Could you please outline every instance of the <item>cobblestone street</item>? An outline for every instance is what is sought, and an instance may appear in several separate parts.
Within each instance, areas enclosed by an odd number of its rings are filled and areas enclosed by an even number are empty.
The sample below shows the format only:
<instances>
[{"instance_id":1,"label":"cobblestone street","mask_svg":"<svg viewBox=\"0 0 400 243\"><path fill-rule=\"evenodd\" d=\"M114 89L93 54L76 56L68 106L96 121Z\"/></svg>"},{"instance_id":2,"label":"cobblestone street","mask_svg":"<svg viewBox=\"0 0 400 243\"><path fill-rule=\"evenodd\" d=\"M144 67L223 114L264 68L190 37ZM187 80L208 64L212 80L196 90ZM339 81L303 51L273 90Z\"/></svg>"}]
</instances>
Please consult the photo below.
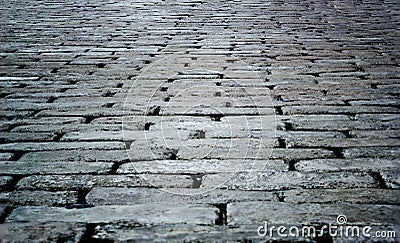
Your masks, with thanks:
<instances>
[{"instance_id":1,"label":"cobblestone street","mask_svg":"<svg viewBox=\"0 0 400 243\"><path fill-rule=\"evenodd\" d=\"M398 0L380 1L287 1L237 0L233 1L183 0L144 1L98 0L51 1L47 0L1 0L0 83L1 117L0 130L0 242L255 242L276 241L313 242L383 241L400 242L400 100L400 5ZM369 234L350 235L329 233L327 225L371 228ZM281 234L280 227L301 229L295 237L287 230ZM303 227L314 228L316 234L301 235Z\"/></svg>"}]
</instances>

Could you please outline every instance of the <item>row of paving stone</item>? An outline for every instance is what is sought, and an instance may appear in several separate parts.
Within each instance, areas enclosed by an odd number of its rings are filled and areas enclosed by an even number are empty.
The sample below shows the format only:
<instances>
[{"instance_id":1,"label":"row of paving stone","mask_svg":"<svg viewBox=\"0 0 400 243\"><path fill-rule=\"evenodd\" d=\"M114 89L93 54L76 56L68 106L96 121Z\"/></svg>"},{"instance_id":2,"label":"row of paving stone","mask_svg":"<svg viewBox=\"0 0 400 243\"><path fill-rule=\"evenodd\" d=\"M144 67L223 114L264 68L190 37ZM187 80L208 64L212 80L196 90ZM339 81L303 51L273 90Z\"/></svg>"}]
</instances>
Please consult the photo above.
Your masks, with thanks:
<instances>
[{"instance_id":1,"label":"row of paving stone","mask_svg":"<svg viewBox=\"0 0 400 243\"><path fill-rule=\"evenodd\" d=\"M60 2L3 0L0 75L1 88L0 171L2 237L7 241L66 241L70 242L105 241L271 241L278 240L328 242L381 240L373 237L376 231L395 232L397 236L385 237L385 241L398 241L399 228L399 89L399 8L396 1L356 1L352 2L330 1L285 2L281 1L127 1L113 0ZM323 226L337 223L338 214L347 216L348 226L372 226L371 236L349 237L320 232ZM258 230L266 221L277 226L316 227L318 236L286 237L279 234L259 236Z\"/></svg>"}]
</instances>

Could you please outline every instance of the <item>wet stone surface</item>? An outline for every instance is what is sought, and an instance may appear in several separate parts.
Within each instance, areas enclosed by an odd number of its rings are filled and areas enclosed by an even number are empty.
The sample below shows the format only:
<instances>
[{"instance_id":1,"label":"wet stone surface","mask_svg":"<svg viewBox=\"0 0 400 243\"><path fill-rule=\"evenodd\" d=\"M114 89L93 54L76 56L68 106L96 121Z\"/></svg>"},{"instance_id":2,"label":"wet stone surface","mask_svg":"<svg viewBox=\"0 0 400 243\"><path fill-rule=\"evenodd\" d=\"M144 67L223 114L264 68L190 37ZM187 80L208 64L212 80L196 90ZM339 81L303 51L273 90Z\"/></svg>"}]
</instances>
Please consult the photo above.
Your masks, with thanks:
<instances>
[{"instance_id":1,"label":"wet stone surface","mask_svg":"<svg viewBox=\"0 0 400 243\"><path fill-rule=\"evenodd\" d=\"M347 242L400 241L399 197L400 179L399 45L398 27L400 11L398 1L307 1L293 2L251 0L229 1L188 0L180 1L90 1L4 0L2 4L2 40L0 44L0 224L0 241L9 242L234 242L238 241ZM265 222L276 227L313 227L321 234L296 236L264 233ZM357 227L371 226L370 235L350 236L330 234L322 228L328 224ZM378 232L386 232L386 237L377 237Z\"/></svg>"}]
</instances>

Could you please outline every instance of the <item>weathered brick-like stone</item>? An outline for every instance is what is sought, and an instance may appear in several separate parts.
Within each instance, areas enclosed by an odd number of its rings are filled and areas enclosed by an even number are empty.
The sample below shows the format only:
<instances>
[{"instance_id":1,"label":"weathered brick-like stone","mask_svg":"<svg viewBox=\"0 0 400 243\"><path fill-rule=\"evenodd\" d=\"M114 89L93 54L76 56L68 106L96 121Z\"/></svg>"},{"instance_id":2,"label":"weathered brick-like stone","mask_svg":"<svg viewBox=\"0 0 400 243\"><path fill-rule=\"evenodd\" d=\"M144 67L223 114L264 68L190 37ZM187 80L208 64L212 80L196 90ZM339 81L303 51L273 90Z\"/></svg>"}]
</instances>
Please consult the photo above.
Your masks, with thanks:
<instances>
[{"instance_id":1,"label":"weathered brick-like stone","mask_svg":"<svg viewBox=\"0 0 400 243\"><path fill-rule=\"evenodd\" d=\"M399 132L398 134L397 130L375 130L377 131L371 130L354 130L356 131L351 131L350 130L349 135L356 138L381 138L388 139L395 138L399 138Z\"/></svg>"},{"instance_id":2,"label":"weathered brick-like stone","mask_svg":"<svg viewBox=\"0 0 400 243\"><path fill-rule=\"evenodd\" d=\"M86 198L88 202L97 205L125 205L158 202L165 202L165 201L177 203L183 202L194 203L198 203L219 204L240 201L278 201L274 193L275 192L259 191L248 191L226 190L214 190L204 193L197 193L199 189L188 189L182 190L180 189L175 191L178 194L173 194L174 190L170 189L166 192L160 189L148 188L127 188L105 187L94 187L89 193Z\"/></svg>"},{"instance_id":3,"label":"weathered brick-like stone","mask_svg":"<svg viewBox=\"0 0 400 243\"><path fill-rule=\"evenodd\" d=\"M100 174L105 174L111 171L113 163L99 162L94 162L90 163L84 162L81 163L77 162L28 162L12 161L7 162L0 162L0 165L2 169L1 173L7 175L20 175L43 174L74 174L81 173L85 174L89 173Z\"/></svg>"},{"instance_id":4,"label":"weathered brick-like stone","mask_svg":"<svg viewBox=\"0 0 400 243\"><path fill-rule=\"evenodd\" d=\"M11 222L3 224L1 228L2 234L1 238L5 241L10 242L24 242L29 241L46 242L56 242L60 241L65 242L76 242L82 239L86 229L86 225L83 223L55 222L43 222L39 224L36 222Z\"/></svg>"},{"instance_id":5,"label":"weathered brick-like stone","mask_svg":"<svg viewBox=\"0 0 400 243\"><path fill-rule=\"evenodd\" d=\"M77 201L78 195L77 191L59 191L55 192L45 191L38 191L25 190L21 191L15 191L9 192L4 194L4 198L5 200L4 204L11 206L23 206L27 205L34 206L63 206L73 204Z\"/></svg>"},{"instance_id":6,"label":"weathered brick-like stone","mask_svg":"<svg viewBox=\"0 0 400 243\"><path fill-rule=\"evenodd\" d=\"M16 143L0 144L0 151L23 151L27 152L40 151L44 151L48 150L52 151L63 150L75 150L83 148L86 149L115 150L120 149L124 149L125 147L124 143L120 142L92 142L94 143L86 142L81 142L61 143L53 142L55 143L47 142L41 143Z\"/></svg>"},{"instance_id":7,"label":"weathered brick-like stone","mask_svg":"<svg viewBox=\"0 0 400 243\"><path fill-rule=\"evenodd\" d=\"M302 114L348 114L369 113L397 113L400 111L394 107L385 107L363 106L288 106L286 107L282 107L283 115Z\"/></svg>"},{"instance_id":8,"label":"weathered brick-like stone","mask_svg":"<svg viewBox=\"0 0 400 243\"><path fill-rule=\"evenodd\" d=\"M181 223L207 225L213 225L216 218L215 208L211 206L195 204L183 204L185 203L173 204L148 203L146 204L111 206L98 206L90 208L78 209L71 209L52 207L37 207L29 206L19 207L14 210L7 219L7 222L24 222L34 220L37 222L55 222L78 223L100 223L123 222L129 222L143 224L177 224Z\"/></svg>"},{"instance_id":9,"label":"weathered brick-like stone","mask_svg":"<svg viewBox=\"0 0 400 243\"><path fill-rule=\"evenodd\" d=\"M363 205L349 204L344 207L342 205L328 204L297 204L273 202L257 203L259 202L251 202L239 203L241 202L228 204L228 221L230 225L240 224L252 224L254 227L263 225L265 220L274 224L287 223L300 224L303 222L320 222L336 224L336 217L339 215L346 215L349 224L357 224L380 225L383 223L398 224L399 206L391 205Z\"/></svg>"},{"instance_id":10,"label":"weathered brick-like stone","mask_svg":"<svg viewBox=\"0 0 400 243\"><path fill-rule=\"evenodd\" d=\"M22 190L77 190L81 186L87 190L96 186L111 187L149 187L172 188L193 188L193 178L189 175L140 175L136 174L126 175L84 175L34 175L23 178L17 183L17 187Z\"/></svg>"},{"instance_id":11,"label":"weathered brick-like stone","mask_svg":"<svg viewBox=\"0 0 400 243\"><path fill-rule=\"evenodd\" d=\"M354 120L348 116L344 115L292 115L288 121L291 125L291 129L298 130L318 130L337 131L358 129L369 130L397 129L399 125L395 120L388 121L382 120L371 121L359 120Z\"/></svg>"},{"instance_id":12,"label":"weathered brick-like stone","mask_svg":"<svg viewBox=\"0 0 400 243\"><path fill-rule=\"evenodd\" d=\"M225 184L220 186L222 188L241 190L281 190L299 188L304 188L308 189L317 188L376 188L379 186L372 177L365 172L359 173L346 172L328 173L303 172L291 171L281 172L268 171L257 174L259 173L254 172L250 174L236 174L238 175L228 174L224 177L230 178ZM215 182L219 180L222 176L220 175L204 175L202 182L203 187L213 187Z\"/></svg>"},{"instance_id":13,"label":"weathered brick-like stone","mask_svg":"<svg viewBox=\"0 0 400 243\"><path fill-rule=\"evenodd\" d=\"M53 141L57 138L56 134L51 132L39 133L26 132L20 133L13 132L9 133L1 133L0 137L0 141L5 142L11 143L16 142L30 142L34 141L39 142L44 142Z\"/></svg>"},{"instance_id":14,"label":"weathered brick-like stone","mask_svg":"<svg viewBox=\"0 0 400 243\"><path fill-rule=\"evenodd\" d=\"M277 160L265 161L267 160L157 160L155 161L151 161L145 162L141 161L123 164L117 171L117 173L125 174L136 173L144 173L167 174L198 174L221 173L231 173L240 172L247 167L275 171L286 171L287 167L283 161Z\"/></svg>"},{"instance_id":15,"label":"weathered brick-like stone","mask_svg":"<svg viewBox=\"0 0 400 243\"><path fill-rule=\"evenodd\" d=\"M313 172L320 171L318 172L327 171L344 171L348 170L357 171L365 171L385 169L394 169L398 168L400 164L400 160L390 160L370 158L364 158L362 159L327 159L307 160L301 161L296 163L295 166L296 170L301 171Z\"/></svg>"},{"instance_id":16,"label":"weathered brick-like stone","mask_svg":"<svg viewBox=\"0 0 400 243\"><path fill-rule=\"evenodd\" d=\"M324 158L328 158L335 157L334 152L330 150L325 149L299 148L292 148L288 149L280 148L273 148L271 156L274 159L283 159L289 161L300 160L305 159Z\"/></svg>"},{"instance_id":17,"label":"weathered brick-like stone","mask_svg":"<svg viewBox=\"0 0 400 243\"><path fill-rule=\"evenodd\" d=\"M377 158L398 159L400 155L400 151L398 148L394 147L358 147L356 148L352 148L344 149L343 154L344 157L347 158L370 157Z\"/></svg>"},{"instance_id":18,"label":"weathered brick-like stone","mask_svg":"<svg viewBox=\"0 0 400 243\"><path fill-rule=\"evenodd\" d=\"M22 162L41 162L45 161L50 163L53 162L78 162L80 158L81 162L113 162L117 163L126 162L129 160L128 155L124 150L81 150L76 150L49 151L28 152L22 155L22 157L17 161Z\"/></svg>"},{"instance_id":19,"label":"weathered brick-like stone","mask_svg":"<svg viewBox=\"0 0 400 243\"><path fill-rule=\"evenodd\" d=\"M391 204L398 205L399 199L400 190L370 189L364 189L319 189L297 190L293 190L283 191L283 195L285 202L294 203L303 203L307 202L312 203L335 204L349 203L350 204Z\"/></svg>"},{"instance_id":20,"label":"weathered brick-like stone","mask_svg":"<svg viewBox=\"0 0 400 243\"><path fill-rule=\"evenodd\" d=\"M330 148L335 147L339 148L358 147L378 147L387 146L396 147L400 145L400 139L393 139L371 138L367 139L347 138L333 138L313 137L315 138L309 137L300 137L298 138L292 137L290 138L285 138L288 147L319 147Z\"/></svg>"}]
</instances>

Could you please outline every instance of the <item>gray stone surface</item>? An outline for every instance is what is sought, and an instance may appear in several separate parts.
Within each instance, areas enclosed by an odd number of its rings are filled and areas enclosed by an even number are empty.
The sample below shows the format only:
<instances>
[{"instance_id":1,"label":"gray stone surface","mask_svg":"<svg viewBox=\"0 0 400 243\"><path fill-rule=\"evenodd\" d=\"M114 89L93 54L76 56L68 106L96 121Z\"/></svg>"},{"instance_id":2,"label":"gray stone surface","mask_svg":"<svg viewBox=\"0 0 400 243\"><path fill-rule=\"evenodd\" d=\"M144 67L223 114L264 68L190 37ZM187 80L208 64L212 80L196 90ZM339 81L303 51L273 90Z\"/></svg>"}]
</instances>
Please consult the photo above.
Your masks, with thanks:
<instances>
[{"instance_id":1,"label":"gray stone surface","mask_svg":"<svg viewBox=\"0 0 400 243\"><path fill-rule=\"evenodd\" d=\"M289 190L283 192L282 196L286 202L297 203L306 203L304 202L331 204L394 204L394 205L398 204L399 192L398 190L375 189L373 188L371 189L325 189L303 190Z\"/></svg>"},{"instance_id":2,"label":"gray stone surface","mask_svg":"<svg viewBox=\"0 0 400 243\"><path fill-rule=\"evenodd\" d=\"M78 197L78 191L55 191L55 192L39 190L34 191L28 190L15 190L17 191L7 192L2 195L5 205L10 206L30 205L35 206L43 206L47 205L54 206L61 206L72 205L77 201Z\"/></svg>"},{"instance_id":3,"label":"gray stone surface","mask_svg":"<svg viewBox=\"0 0 400 243\"><path fill-rule=\"evenodd\" d=\"M341 215L346 215L349 223L354 224L361 224L365 223L365 219L368 219L368 223L372 225L391 224L397 224L399 219L399 206L393 205L346 205L346 206L334 204L296 204L273 202L266 202L261 204L256 202L241 202L237 203L228 204L228 224L234 225L237 224L241 225L257 223L261 225L264 221L268 220L276 224L280 223L284 224L288 222L294 223L313 222L336 223L336 216Z\"/></svg>"},{"instance_id":4,"label":"gray stone surface","mask_svg":"<svg viewBox=\"0 0 400 243\"><path fill-rule=\"evenodd\" d=\"M252 0L228 1L192 0L138 1L106 0L90 1L2 0L0 56L0 212L1 242L88 242L92 241L181 242L291 241L296 242L399 242L399 224L398 212L400 181L399 158L400 115L399 110L399 42L398 31L400 11L398 1L270 1ZM306 226L334 222L339 214L347 216L349 224L374 225L373 231L397 232L397 237L335 237L325 234L319 237L259 237L256 230L265 220L286 225Z\"/></svg>"},{"instance_id":5,"label":"gray stone surface","mask_svg":"<svg viewBox=\"0 0 400 243\"><path fill-rule=\"evenodd\" d=\"M220 204L228 203L238 201L277 201L278 199L274 192L268 191L251 191L229 190L213 190L204 194L191 194L196 193L197 189L176 190L176 193L186 192L186 195L173 194L168 192L153 188L128 188L106 187L94 187L87 196L88 202L98 205L118 205L143 204L153 202L165 202L165 201L177 203L182 202L197 203Z\"/></svg>"},{"instance_id":6,"label":"gray stone surface","mask_svg":"<svg viewBox=\"0 0 400 243\"><path fill-rule=\"evenodd\" d=\"M85 174L89 173L100 174L105 174L111 171L113 163L99 162L95 162L91 163L85 162L80 163L78 162L55 162L51 163L47 162L27 162L12 161L8 162L1 162L0 165L2 168L2 173L8 175L20 175L43 174L76 174L80 173Z\"/></svg>"},{"instance_id":7,"label":"gray stone surface","mask_svg":"<svg viewBox=\"0 0 400 243\"><path fill-rule=\"evenodd\" d=\"M289 171L285 172L273 171L264 171L255 177L251 174L245 173L233 174L225 174L226 178L233 177L224 184L220 186L222 188L248 190L283 190L297 188L304 188L308 189L323 188L327 189L330 188L375 188L379 186L376 180L366 172L321 173L315 172L307 172ZM212 187L219 179L222 175L215 174L211 175L207 175L203 177L202 184L205 187Z\"/></svg>"},{"instance_id":8,"label":"gray stone surface","mask_svg":"<svg viewBox=\"0 0 400 243\"><path fill-rule=\"evenodd\" d=\"M141 224L176 224L183 223L205 225L213 225L217 216L214 207L196 204L194 205L188 204L149 203L145 204L110 206L100 206L82 209L70 209L55 207L49 207L43 206L39 207L27 206L17 208L11 213L6 222L25 222L35 218L35 222L64 222L101 223L124 222L129 222Z\"/></svg>"},{"instance_id":9,"label":"gray stone surface","mask_svg":"<svg viewBox=\"0 0 400 243\"><path fill-rule=\"evenodd\" d=\"M16 223L15 222L2 224L0 230L2 231L1 235L3 240L7 242L23 242L27 241L36 242L76 242L83 238L84 234L86 230L86 224L82 223L48 222L44 222L39 224L36 222L20 222Z\"/></svg>"}]
</instances>

